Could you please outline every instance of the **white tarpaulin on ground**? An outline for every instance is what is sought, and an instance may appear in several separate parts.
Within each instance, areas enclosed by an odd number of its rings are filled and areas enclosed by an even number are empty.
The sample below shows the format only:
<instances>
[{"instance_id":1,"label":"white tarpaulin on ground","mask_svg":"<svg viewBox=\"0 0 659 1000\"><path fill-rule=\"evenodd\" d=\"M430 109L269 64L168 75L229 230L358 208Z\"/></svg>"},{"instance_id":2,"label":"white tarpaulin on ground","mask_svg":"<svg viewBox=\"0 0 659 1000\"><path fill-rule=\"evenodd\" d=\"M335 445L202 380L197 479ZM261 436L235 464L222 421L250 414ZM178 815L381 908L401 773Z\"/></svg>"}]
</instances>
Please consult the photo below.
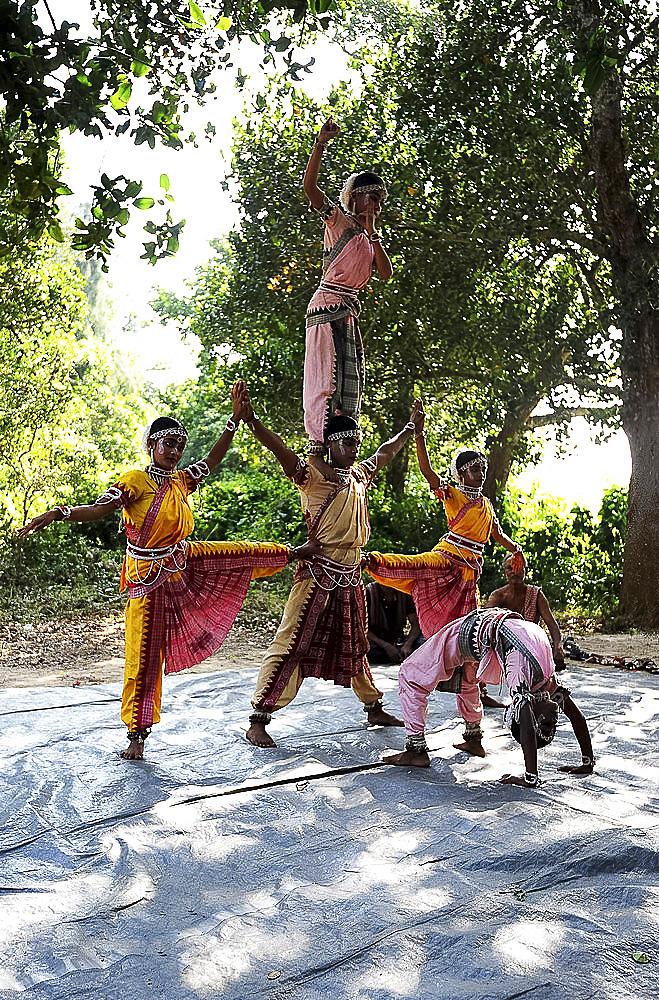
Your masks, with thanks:
<instances>
[{"instance_id":1,"label":"white tarpaulin on ground","mask_svg":"<svg viewBox=\"0 0 659 1000\"><path fill-rule=\"evenodd\" d=\"M554 745L540 753L541 788L533 790L493 783L504 771L522 772L522 756L493 709L485 716L487 759L467 759L450 745L459 732L454 695L436 695L431 701L429 745L438 749L427 772L377 766L383 750L404 746L402 729L367 729L361 707L350 692L320 681L306 680L298 698L270 726L279 748L257 751L243 739L254 675L230 672L166 678L163 720L146 743L146 761L128 764L116 754L126 741L119 717L120 686L0 691L1 832L0 839L0 998L28 995L30 1000L239 998L373 1000L623 998L648 998L656 993L659 952L658 677L604 668L573 667L564 679L589 721L598 762L595 774L581 779L559 774L556 765L580 760L569 724L563 719ZM376 671L390 709L398 709L395 672Z\"/></svg>"}]
</instances>

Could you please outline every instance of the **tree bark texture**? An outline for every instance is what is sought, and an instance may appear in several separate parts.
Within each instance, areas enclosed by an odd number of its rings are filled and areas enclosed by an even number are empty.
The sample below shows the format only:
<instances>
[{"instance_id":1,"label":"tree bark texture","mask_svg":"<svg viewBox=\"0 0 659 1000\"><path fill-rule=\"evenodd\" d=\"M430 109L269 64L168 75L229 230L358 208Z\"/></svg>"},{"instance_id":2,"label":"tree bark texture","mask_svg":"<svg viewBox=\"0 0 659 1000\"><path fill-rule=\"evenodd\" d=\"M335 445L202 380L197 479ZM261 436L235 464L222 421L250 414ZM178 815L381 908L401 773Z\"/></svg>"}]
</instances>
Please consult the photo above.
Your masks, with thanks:
<instances>
[{"instance_id":1,"label":"tree bark texture","mask_svg":"<svg viewBox=\"0 0 659 1000\"><path fill-rule=\"evenodd\" d=\"M488 455L488 469L483 491L493 502L506 487L517 448L528 429L528 420L541 398L534 395L533 399L524 400L517 406L508 410L506 414L500 431L489 448Z\"/></svg>"},{"instance_id":2,"label":"tree bark texture","mask_svg":"<svg viewBox=\"0 0 659 1000\"><path fill-rule=\"evenodd\" d=\"M623 334L620 365L623 383L623 427L630 442L632 463L620 609L622 616L638 625L651 626L659 624L659 450L657 440L659 429L659 288L656 265L657 251L648 238L643 220L632 192L626 163L621 111L621 87L617 69L611 69L592 100L592 123L590 149L598 193L598 221L607 239L614 286L619 302L619 321Z\"/></svg>"}]
</instances>

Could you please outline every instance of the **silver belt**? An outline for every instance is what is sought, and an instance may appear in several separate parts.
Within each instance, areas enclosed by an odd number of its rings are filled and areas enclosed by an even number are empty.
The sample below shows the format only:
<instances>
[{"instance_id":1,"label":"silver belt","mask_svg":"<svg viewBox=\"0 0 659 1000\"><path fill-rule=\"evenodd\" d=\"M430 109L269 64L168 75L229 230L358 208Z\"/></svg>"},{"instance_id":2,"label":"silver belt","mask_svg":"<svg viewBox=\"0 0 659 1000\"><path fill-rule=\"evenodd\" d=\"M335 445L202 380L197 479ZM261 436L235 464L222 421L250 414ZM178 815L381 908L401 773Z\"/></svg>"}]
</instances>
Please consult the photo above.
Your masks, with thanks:
<instances>
[{"instance_id":1,"label":"silver belt","mask_svg":"<svg viewBox=\"0 0 659 1000\"><path fill-rule=\"evenodd\" d=\"M186 566L186 559L187 541L184 539L170 546L149 548L143 548L127 542L125 554L135 560L135 577L131 576L126 566L126 578L129 584L135 586L147 584L152 585L158 580L163 572L171 574L184 570ZM180 564L177 557L177 553L182 553L182 560ZM164 565L170 558L173 565Z\"/></svg>"},{"instance_id":2,"label":"silver belt","mask_svg":"<svg viewBox=\"0 0 659 1000\"><path fill-rule=\"evenodd\" d=\"M361 564L346 565L324 557L316 557L313 562L309 564L309 571L314 581L320 589L328 592L338 588L344 589L361 585ZM318 578L322 573L324 577L323 582Z\"/></svg>"},{"instance_id":3,"label":"silver belt","mask_svg":"<svg viewBox=\"0 0 659 1000\"><path fill-rule=\"evenodd\" d=\"M478 555L482 555L485 547L485 543L478 542L472 539L460 535L451 531L450 531L444 536L444 540L452 544L466 549Z\"/></svg>"}]
</instances>

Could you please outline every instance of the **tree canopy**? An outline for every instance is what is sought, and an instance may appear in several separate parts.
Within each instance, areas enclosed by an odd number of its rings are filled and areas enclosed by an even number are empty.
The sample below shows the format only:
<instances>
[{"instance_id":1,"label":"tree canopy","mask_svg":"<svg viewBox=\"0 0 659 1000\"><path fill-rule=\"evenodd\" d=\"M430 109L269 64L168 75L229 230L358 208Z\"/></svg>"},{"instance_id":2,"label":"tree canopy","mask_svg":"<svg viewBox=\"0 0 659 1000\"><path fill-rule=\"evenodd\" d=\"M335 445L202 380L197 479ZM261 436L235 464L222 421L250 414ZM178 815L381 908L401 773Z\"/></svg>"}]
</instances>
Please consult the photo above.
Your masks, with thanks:
<instances>
[{"instance_id":1,"label":"tree canopy","mask_svg":"<svg viewBox=\"0 0 659 1000\"><path fill-rule=\"evenodd\" d=\"M364 330L371 375L364 404L371 414L406 403L417 387L427 389L441 406L457 391L467 411L472 400L493 461L492 492L505 480L512 456L524 451L525 432L533 425L588 412L597 420L615 418L618 400L633 458L622 609L641 620L654 620L659 582L659 464L656 453L656 427L659 423L659 339L657 259L657 19L651 4L511 0L499 5L473 0L459 6L441 0L397 23L383 51L361 51L355 57L364 78L358 95L338 85L325 108L318 108L283 82L274 82L236 138L234 168L242 217L239 231L230 237L233 258L228 294L197 324L210 357L230 366L237 351L254 371L262 370L264 391L298 407L302 349L302 313L318 274L318 224L302 208L299 183L315 129L330 111L343 129L324 160L321 186L336 194L341 176L363 166L386 176L391 194L384 213L385 237L395 265L395 278L385 286L374 281L364 295ZM550 412L532 414L540 402Z\"/></svg>"},{"instance_id":2,"label":"tree canopy","mask_svg":"<svg viewBox=\"0 0 659 1000\"><path fill-rule=\"evenodd\" d=\"M71 193L60 178L59 135L64 129L99 138L128 133L136 144L161 145L175 149L197 139L186 126L186 113L192 103L203 104L217 89L217 69L234 69L239 86L247 79L233 63L237 43L248 39L262 48L264 65L278 61L293 80L309 68L295 59L296 44L317 29L327 29L337 0L199 0L144 0L91 0L79 23L55 20L48 0L0 0L0 199L7 219L0 229L0 255L21 243L37 240L46 232L58 242L64 239L59 218L61 198ZM162 191L146 195L139 180L104 175L92 187L91 217L77 220L74 247L105 262L133 208L147 210L160 203L165 219L149 219L144 254L151 261L175 252L184 220L173 221L168 203L173 199L167 178L161 179ZM208 125L205 136L212 139L213 125Z\"/></svg>"}]
</instances>

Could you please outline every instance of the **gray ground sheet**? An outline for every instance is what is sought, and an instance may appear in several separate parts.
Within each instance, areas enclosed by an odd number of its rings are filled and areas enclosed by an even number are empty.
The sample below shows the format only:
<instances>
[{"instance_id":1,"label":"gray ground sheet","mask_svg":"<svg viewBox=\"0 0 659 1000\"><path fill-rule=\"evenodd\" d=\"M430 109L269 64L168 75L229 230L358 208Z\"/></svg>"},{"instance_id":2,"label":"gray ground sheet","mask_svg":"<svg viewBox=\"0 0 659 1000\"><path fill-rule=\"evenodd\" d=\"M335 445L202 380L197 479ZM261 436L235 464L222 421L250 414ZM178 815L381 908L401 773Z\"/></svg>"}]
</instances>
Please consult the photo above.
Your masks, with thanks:
<instances>
[{"instance_id":1,"label":"gray ground sheet","mask_svg":"<svg viewBox=\"0 0 659 1000\"><path fill-rule=\"evenodd\" d=\"M594 775L581 779L557 773L557 764L580 761L571 729L563 719L554 745L540 753L541 788L534 790L494 783L503 772L522 772L522 755L502 726L500 711L488 710L485 723L487 759L469 759L451 747L459 732L454 695L435 694L429 720L432 767L426 771L379 766L382 751L404 746L400 729L369 729L353 693L319 680L305 681L298 699L271 724L278 749L257 751L243 739L254 675L230 672L166 678L162 721L146 744L146 761L130 764L119 759L125 732L118 719L120 686L0 691L0 819L0 998L28 995L31 1000L163 998L169 1000L270 998L370 1000L500 998L646 998L656 995L659 922L657 860L659 826L657 748L659 677L604 668L573 666L565 677L591 728L598 765ZM374 671L390 709L399 710L394 668Z\"/></svg>"}]
</instances>

